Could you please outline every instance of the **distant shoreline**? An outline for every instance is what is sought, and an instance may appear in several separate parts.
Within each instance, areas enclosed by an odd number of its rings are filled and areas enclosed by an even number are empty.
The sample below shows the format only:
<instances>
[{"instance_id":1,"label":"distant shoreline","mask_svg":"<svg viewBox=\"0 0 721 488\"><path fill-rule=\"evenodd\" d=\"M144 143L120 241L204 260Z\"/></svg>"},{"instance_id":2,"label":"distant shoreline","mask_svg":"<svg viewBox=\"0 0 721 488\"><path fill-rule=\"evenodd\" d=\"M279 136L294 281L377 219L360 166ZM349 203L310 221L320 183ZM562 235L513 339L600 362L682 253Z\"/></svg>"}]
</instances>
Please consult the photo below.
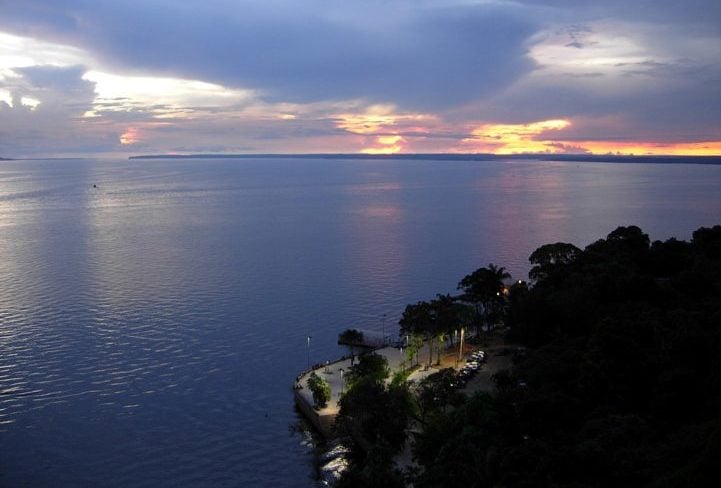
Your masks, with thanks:
<instances>
[{"instance_id":1,"label":"distant shoreline","mask_svg":"<svg viewBox=\"0 0 721 488\"><path fill-rule=\"evenodd\" d=\"M130 156L130 160L157 159L265 159L276 158L299 159L343 159L366 160L414 160L471 161L512 160L526 160L586 162L623 163L689 164L706 164L721 165L721 155L717 156L645 156L611 155L565 154L523 154L501 155L480 153L474 154L427 153L411 154L376 155L351 153L284 154L202 154L195 154L158 155L158 154Z\"/></svg>"}]
</instances>

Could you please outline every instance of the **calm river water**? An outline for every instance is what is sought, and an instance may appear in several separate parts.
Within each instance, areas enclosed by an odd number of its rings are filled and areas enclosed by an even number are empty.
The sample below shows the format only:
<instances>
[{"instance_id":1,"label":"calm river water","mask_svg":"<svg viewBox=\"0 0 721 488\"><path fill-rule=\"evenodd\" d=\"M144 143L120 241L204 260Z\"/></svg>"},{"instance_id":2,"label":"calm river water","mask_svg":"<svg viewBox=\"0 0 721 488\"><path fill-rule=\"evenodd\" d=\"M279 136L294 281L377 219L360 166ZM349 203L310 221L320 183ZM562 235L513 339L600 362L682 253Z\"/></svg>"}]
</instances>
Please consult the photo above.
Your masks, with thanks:
<instances>
[{"instance_id":1,"label":"calm river water","mask_svg":"<svg viewBox=\"0 0 721 488\"><path fill-rule=\"evenodd\" d=\"M198 487L203 486L314 486L313 454L293 409L291 382L307 362L307 335L312 335L310 354L313 363L338 356L337 333L348 327L393 330L405 304L451 291L465 274L491 262L504 266L517 278L525 278L529 253L546 242L567 241L582 247L622 225L637 224L654 239L689 238L694 229L721 223L721 166L513 161L465 162L281 159L213 160L20 161L0 163L0 486Z\"/></svg>"}]
</instances>

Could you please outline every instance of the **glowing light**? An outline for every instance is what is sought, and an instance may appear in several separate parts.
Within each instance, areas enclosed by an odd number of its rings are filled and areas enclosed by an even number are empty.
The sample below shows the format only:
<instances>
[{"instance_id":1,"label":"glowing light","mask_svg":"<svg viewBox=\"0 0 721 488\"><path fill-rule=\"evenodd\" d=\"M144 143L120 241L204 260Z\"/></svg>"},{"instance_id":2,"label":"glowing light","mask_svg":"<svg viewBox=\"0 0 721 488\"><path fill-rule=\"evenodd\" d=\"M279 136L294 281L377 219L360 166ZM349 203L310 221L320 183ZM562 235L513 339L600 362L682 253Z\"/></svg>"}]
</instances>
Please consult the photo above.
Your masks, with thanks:
<instances>
[{"instance_id":1,"label":"glowing light","mask_svg":"<svg viewBox=\"0 0 721 488\"><path fill-rule=\"evenodd\" d=\"M4 102L9 106L15 108L20 108L15 106L18 102L21 107L27 107L34 111L41 103L41 101L35 98L31 97L23 96L18 99L16 97L14 100L12 93L6 90L0 89L0 102Z\"/></svg>"},{"instance_id":2,"label":"glowing light","mask_svg":"<svg viewBox=\"0 0 721 488\"><path fill-rule=\"evenodd\" d=\"M625 141L601 140L589 141L564 139L561 134L553 134L570 126L572 122L562 119L556 119L526 124L484 124L474 129L469 137L463 140L459 152L486 152L498 154L537 153L577 153L635 155L721 155L721 141L689 142L672 143L649 141Z\"/></svg>"},{"instance_id":3,"label":"glowing light","mask_svg":"<svg viewBox=\"0 0 721 488\"><path fill-rule=\"evenodd\" d=\"M12 102L12 97L10 92L6 90L2 89L0 89L0 102L5 102L8 106L12 107L13 103Z\"/></svg>"},{"instance_id":4,"label":"glowing light","mask_svg":"<svg viewBox=\"0 0 721 488\"><path fill-rule=\"evenodd\" d=\"M294 120L298 117L295 116L297 115L284 113L285 114L281 114L277 117L280 118L282 120Z\"/></svg>"},{"instance_id":5,"label":"glowing light","mask_svg":"<svg viewBox=\"0 0 721 488\"><path fill-rule=\"evenodd\" d=\"M31 111L35 109L39 106L41 102L38 100L34 98L30 97L21 97L20 101L23 106L31 107Z\"/></svg>"},{"instance_id":6,"label":"glowing light","mask_svg":"<svg viewBox=\"0 0 721 488\"><path fill-rule=\"evenodd\" d=\"M357 134L371 134L376 133L386 127L395 125L397 118L393 113L394 107L386 105L376 105L369 107L363 114L339 114L337 126L349 132Z\"/></svg>"},{"instance_id":7,"label":"glowing light","mask_svg":"<svg viewBox=\"0 0 721 488\"><path fill-rule=\"evenodd\" d=\"M28 37L22 37L0 32L0 70L28 67L39 65L68 66L79 65L87 62L88 56L86 52L80 49L65 45L46 42Z\"/></svg>"},{"instance_id":8,"label":"glowing light","mask_svg":"<svg viewBox=\"0 0 721 488\"><path fill-rule=\"evenodd\" d=\"M187 112L180 109L181 107L204 106L226 106L248 100L253 95L253 91L229 89L219 85L199 81L165 77L149 77L125 76L89 70L82 78L94 82L97 96L96 102L106 102L97 104L96 111L124 111L131 110L138 106L145 107L153 107L159 117L176 118L186 116Z\"/></svg>"},{"instance_id":9,"label":"glowing light","mask_svg":"<svg viewBox=\"0 0 721 488\"><path fill-rule=\"evenodd\" d=\"M403 150L404 143L405 141L403 137L396 135L386 135L384 136L379 136L374 139L377 145L371 147L367 147L361 150L362 153L367 154L396 154Z\"/></svg>"},{"instance_id":10,"label":"glowing light","mask_svg":"<svg viewBox=\"0 0 721 488\"><path fill-rule=\"evenodd\" d=\"M557 152L553 145L555 142L536 138L548 131L555 131L564 129L572 125L568 120L554 119L526 124L483 124L472 131L471 137L463 140L463 144L474 148L480 152L490 152L498 154L530 153L541 152Z\"/></svg>"},{"instance_id":11,"label":"glowing light","mask_svg":"<svg viewBox=\"0 0 721 488\"><path fill-rule=\"evenodd\" d=\"M140 138L140 133L139 129L134 127L129 127L124 133L120 135L119 140L122 145L131 145L139 142Z\"/></svg>"},{"instance_id":12,"label":"glowing light","mask_svg":"<svg viewBox=\"0 0 721 488\"><path fill-rule=\"evenodd\" d=\"M626 36L619 32L613 32L614 26L599 24L597 28L599 32L589 31L569 33L566 29L553 32L543 32L538 36L539 42L531 47L529 54L540 66L557 68L571 72L592 70L597 71L610 72L619 71L619 66L626 64L642 63L656 57L649 49L636 39Z\"/></svg>"},{"instance_id":13,"label":"glowing light","mask_svg":"<svg viewBox=\"0 0 721 488\"><path fill-rule=\"evenodd\" d=\"M581 147L594 154L646 155L695 156L708 156L721 155L721 141L714 141L687 143L639 142L590 141L575 141L571 144Z\"/></svg>"},{"instance_id":14,"label":"glowing light","mask_svg":"<svg viewBox=\"0 0 721 488\"><path fill-rule=\"evenodd\" d=\"M396 107L392 105L374 105L366 108L362 113L343 113L335 115L337 127L347 131L351 133L365 135L377 134L380 132L396 132L392 129L401 125L413 124L418 122L427 123L435 119L435 117L427 114L409 113L396 113ZM425 127L411 127L412 130L420 132L426 132Z\"/></svg>"},{"instance_id":15,"label":"glowing light","mask_svg":"<svg viewBox=\"0 0 721 488\"><path fill-rule=\"evenodd\" d=\"M391 136L380 136L376 139L380 144L387 145L394 145L404 140L403 139L402 137L397 135L393 135Z\"/></svg>"}]
</instances>

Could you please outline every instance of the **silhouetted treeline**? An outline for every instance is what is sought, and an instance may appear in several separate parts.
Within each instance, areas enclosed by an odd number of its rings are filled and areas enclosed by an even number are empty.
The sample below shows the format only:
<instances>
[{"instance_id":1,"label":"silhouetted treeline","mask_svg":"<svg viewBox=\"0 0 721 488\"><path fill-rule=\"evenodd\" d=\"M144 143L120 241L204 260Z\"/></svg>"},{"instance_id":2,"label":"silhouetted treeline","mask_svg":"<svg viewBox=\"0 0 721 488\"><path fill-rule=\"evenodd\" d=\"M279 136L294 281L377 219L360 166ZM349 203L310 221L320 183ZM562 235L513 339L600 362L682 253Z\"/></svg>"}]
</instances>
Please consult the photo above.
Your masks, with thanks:
<instances>
[{"instance_id":1,"label":"silhouetted treeline","mask_svg":"<svg viewBox=\"0 0 721 488\"><path fill-rule=\"evenodd\" d=\"M498 395L476 395L457 408L436 414L417 438L414 452L423 469L413 485L419 488L452 486L555 487L688 487L717 486L721 477L721 226L697 229L690 243L673 239L653 242L636 226L621 227L582 250L563 242L540 247L531 257L533 285L510 288L505 319L511 340L529 346L526 354L518 358L511 373L497 375Z\"/></svg>"}]
</instances>

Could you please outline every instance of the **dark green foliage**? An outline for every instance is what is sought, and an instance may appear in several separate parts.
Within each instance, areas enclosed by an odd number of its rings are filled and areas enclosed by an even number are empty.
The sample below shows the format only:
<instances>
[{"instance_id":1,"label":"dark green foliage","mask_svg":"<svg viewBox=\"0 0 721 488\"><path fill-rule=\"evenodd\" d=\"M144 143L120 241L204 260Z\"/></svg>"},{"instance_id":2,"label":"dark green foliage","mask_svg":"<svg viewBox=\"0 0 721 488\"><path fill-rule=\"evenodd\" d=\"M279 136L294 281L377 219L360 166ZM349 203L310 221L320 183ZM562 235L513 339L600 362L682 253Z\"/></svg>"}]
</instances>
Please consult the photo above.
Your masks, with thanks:
<instances>
[{"instance_id":1,"label":"dark green foliage","mask_svg":"<svg viewBox=\"0 0 721 488\"><path fill-rule=\"evenodd\" d=\"M342 433L350 436L363 450L368 451L371 447L382 443L395 452L401 448L405 440L405 431L411 411L412 405L409 392L406 385L392 386L387 388L384 384L366 380L359 382L343 396L340 402L341 406L341 412L338 421L338 428Z\"/></svg>"},{"instance_id":2,"label":"dark green foliage","mask_svg":"<svg viewBox=\"0 0 721 488\"><path fill-rule=\"evenodd\" d=\"M699 252L711 259L717 259L721 258L721 225L717 225L711 228L700 228L693 233L693 238L692 242Z\"/></svg>"},{"instance_id":3,"label":"dark green foliage","mask_svg":"<svg viewBox=\"0 0 721 488\"><path fill-rule=\"evenodd\" d=\"M425 419L427 415L440 411L445 411L446 407L450 405L457 405L462 403L463 395L455 388L456 374L453 368L446 368L430 375L419 382L417 389L417 402L420 410L421 418Z\"/></svg>"},{"instance_id":4,"label":"dark green foliage","mask_svg":"<svg viewBox=\"0 0 721 488\"><path fill-rule=\"evenodd\" d=\"M352 487L359 486L404 486L402 476L393 468L392 457L404 446L406 439L406 430L413 411L413 400L406 382L394 382L387 386L385 381L389 374L387 361L382 355L368 354L361 357L359 362L353 369L350 375L349 389L340 400L340 412L336 422L336 431L346 438L351 449L349 469L344 473L340 486Z\"/></svg>"},{"instance_id":5,"label":"dark green foliage","mask_svg":"<svg viewBox=\"0 0 721 488\"><path fill-rule=\"evenodd\" d=\"M503 290L503 280L511 277L505 270L505 268L489 264L488 267L478 269L469 275L465 276L458 284L458 289L463 289L465 298L472 302L484 303L489 300L493 300L496 295Z\"/></svg>"},{"instance_id":6,"label":"dark green foliage","mask_svg":"<svg viewBox=\"0 0 721 488\"><path fill-rule=\"evenodd\" d=\"M422 336L425 340L429 340L435 336L437 332L437 326L432 305L429 302L421 301L414 304L407 305L399 322L401 334L417 336ZM432 363L432 347L429 347L429 358L428 363Z\"/></svg>"},{"instance_id":7,"label":"dark green foliage","mask_svg":"<svg viewBox=\"0 0 721 488\"><path fill-rule=\"evenodd\" d=\"M347 329L340 334L339 335L339 343L345 344L356 345L362 344L364 336L362 332L356 329Z\"/></svg>"},{"instance_id":8,"label":"dark green foliage","mask_svg":"<svg viewBox=\"0 0 721 488\"><path fill-rule=\"evenodd\" d=\"M572 244L558 242L558 243L543 245L531 254L529 261L534 265L529 274L529 278L532 280L546 279L550 278L549 273L556 272L562 269L567 265L573 262L582 251Z\"/></svg>"},{"instance_id":9,"label":"dark green foliage","mask_svg":"<svg viewBox=\"0 0 721 488\"><path fill-rule=\"evenodd\" d=\"M433 343L432 339L442 337L462 327L467 315L466 307L457 303L450 295L442 295L438 294L436 298L430 302L423 301L407 306L399 322L402 334L423 336L429 343L429 364L432 364ZM438 354L438 362L440 362L440 348Z\"/></svg>"},{"instance_id":10,"label":"dark green foliage","mask_svg":"<svg viewBox=\"0 0 721 488\"><path fill-rule=\"evenodd\" d=\"M351 390L357 382L363 380L381 384L389 376L390 372L387 361L385 357L374 353L370 353L359 356L359 361L355 364L347 375L347 382Z\"/></svg>"},{"instance_id":11,"label":"dark green foliage","mask_svg":"<svg viewBox=\"0 0 721 488\"><path fill-rule=\"evenodd\" d=\"M414 485L421 488L431 487L462 486L466 487L491 486L498 477L499 459L498 452L507 443L506 436L512 434L508 429L511 425L503 411L503 406L486 394L478 394L456 409L445 413L440 412L424 429L423 433L417 437L414 452L417 460L425 469Z\"/></svg>"},{"instance_id":12,"label":"dark green foliage","mask_svg":"<svg viewBox=\"0 0 721 488\"><path fill-rule=\"evenodd\" d=\"M331 389L329 383L324 379L320 377L314 372L312 372L308 380L308 385L310 390L311 390L316 408L324 408L331 397Z\"/></svg>"},{"instance_id":13,"label":"dark green foliage","mask_svg":"<svg viewBox=\"0 0 721 488\"><path fill-rule=\"evenodd\" d=\"M383 444L379 443L365 457L363 464L359 465L355 463L351 465L350 469L345 472L339 483L335 485L338 488L405 488L405 484L403 476L393 465L393 450Z\"/></svg>"},{"instance_id":14,"label":"dark green foliage","mask_svg":"<svg viewBox=\"0 0 721 488\"><path fill-rule=\"evenodd\" d=\"M503 280L511 278L511 276L503 267L499 267L493 264L489 264L488 267L478 269L469 275L465 276L458 284L458 289L463 290L463 298L467 300L475 305L477 314L482 318L488 327L492 327L501 317L505 301L503 293L504 289L504 285Z\"/></svg>"},{"instance_id":15,"label":"dark green foliage","mask_svg":"<svg viewBox=\"0 0 721 488\"><path fill-rule=\"evenodd\" d=\"M400 451L406 440L406 429L412 413L413 405L411 395L406 384L387 387L381 383L367 379L357 382L353 388L343 396L340 402L341 408L336 425L337 432L346 437L351 449L349 468L343 477L343 486L403 486L400 475L394 470L392 462L393 456Z\"/></svg>"},{"instance_id":16,"label":"dark green foliage","mask_svg":"<svg viewBox=\"0 0 721 488\"><path fill-rule=\"evenodd\" d=\"M477 397L462 406L428 417L428 424L418 438L415 453L424 470L414 486L595 487L677 487L716 486L721 478L721 226L695 231L691 243L674 240L651 242L638 226L621 227L582 251L564 243L545 246L533 253L534 287L513 286L509 293L506 323L511 327L511 338L531 347L511 372L495 375L499 393L494 397Z\"/></svg>"}]
</instances>

